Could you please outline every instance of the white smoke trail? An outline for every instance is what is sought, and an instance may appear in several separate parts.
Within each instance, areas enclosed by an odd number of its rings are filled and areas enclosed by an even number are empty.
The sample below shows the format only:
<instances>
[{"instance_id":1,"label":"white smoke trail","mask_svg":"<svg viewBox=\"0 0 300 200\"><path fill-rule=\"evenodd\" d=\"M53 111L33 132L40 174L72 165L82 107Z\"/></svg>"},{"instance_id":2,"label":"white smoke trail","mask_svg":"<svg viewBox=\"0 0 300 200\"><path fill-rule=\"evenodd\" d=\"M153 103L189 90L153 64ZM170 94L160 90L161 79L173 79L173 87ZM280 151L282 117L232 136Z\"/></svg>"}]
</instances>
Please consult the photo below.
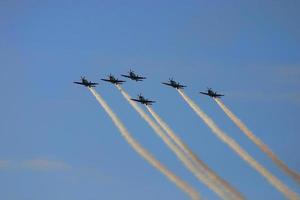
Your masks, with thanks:
<instances>
[{"instance_id":1,"label":"white smoke trail","mask_svg":"<svg viewBox=\"0 0 300 200\"><path fill-rule=\"evenodd\" d=\"M228 195L235 199L239 199L240 200L245 199L241 194L226 181L224 180L220 177L201 160L198 157L174 132L161 118L151 107L147 106L146 106L148 110L154 118L156 121L164 130L168 135L179 147L183 152L187 154L194 163L204 171L210 179L214 181L222 187L223 187L229 192Z\"/></svg>"},{"instance_id":2,"label":"white smoke trail","mask_svg":"<svg viewBox=\"0 0 300 200\"><path fill-rule=\"evenodd\" d=\"M213 120L206 115L200 108L200 107L195 104L182 90L178 90L179 93L189 105L204 122L205 122L215 135L230 147L243 159L251 166L255 169L264 177L277 189L285 195L288 199L293 200L298 200L300 199L298 195L290 189L277 178L261 165L253 158L240 146L231 138L224 133L213 121Z\"/></svg>"},{"instance_id":3,"label":"white smoke trail","mask_svg":"<svg viewBox=\"0 0 300 200\"><path fill-rule=\"evenodd\" d=\"M214 99L221 108L226 114L244 133L251 141L255 144L268 156L272 159L275 164L288 175L294 179L299 185L300 183L300 174L299 174L291 169L271 151L266 144L265 144L251 132L243 122L235 115L229 110L222 101L218 99Z\"/></svg>"},{"instance_id":4,"label":"white smoke trail","mask_svg":"<svg viewBox=\"0 0 300 200\"><path fill-rule=\"evenodd\" d=\"M157 160L146 150L134 139L120 120L117 116L108 105L105 101L94 89L90 88L89 89L103 108L107 113L109 115L113 122L119 130L121 134L125 139L132 147L135 151L139 154L153 166L166 176L166 177L174 183L182 190L187 193L192 200L199 200L200 198L198 192L195 190L185 182L171 172Z\"/></svg>"},{"instance_id":5,"label":"white smoke trail","mask_svg":"<svg viewBox=\"0 0 300 200\"><path fill-rule=\"evenodd\" d=\"M155 132L165 143L175 154L189 170L191 172L196 176L198 180L203 182L204 183L211 189L216 193L223 199L228 199L226 195L222 189L218 187L212 182L208 179L204 173L199 171L193 164L185 155L170 139L161 129L142 109L138 106L136 102L129 100L132 98L118 85L116 85L124 97L130 104L140 115L150 126Z\"/></svg>"}]
</instances>

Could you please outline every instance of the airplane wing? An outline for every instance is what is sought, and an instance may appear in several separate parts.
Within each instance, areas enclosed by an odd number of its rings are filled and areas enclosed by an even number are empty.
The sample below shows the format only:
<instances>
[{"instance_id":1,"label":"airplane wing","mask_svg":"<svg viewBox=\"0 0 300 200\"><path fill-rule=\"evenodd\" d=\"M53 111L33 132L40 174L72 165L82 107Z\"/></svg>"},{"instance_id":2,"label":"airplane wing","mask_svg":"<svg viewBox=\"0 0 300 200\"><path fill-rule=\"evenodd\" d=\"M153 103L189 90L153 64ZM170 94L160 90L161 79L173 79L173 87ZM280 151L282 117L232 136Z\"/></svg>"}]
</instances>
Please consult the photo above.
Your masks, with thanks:
<instances>
[{"instance_id":1,"label":"airplane wing","mask_svg":"<svg viewBox=\"0 0 300 200\"><path fill-rule=\"evenodd\" d=\"M120 75L127 78L131 78L131 76L125 75Z\"/></svg>"},{"instance_id":2,"label":"airplane wing","mask_svg":"<svg viewBox=\"0 0 300 200\"><path fill-rule=\"evenodd\" d=\"M217 97L215 98L219 98L225 95L221 94L217 94L213 96Z\"/></svg>"},{"instance_id":3,"label":"airplane wing","mask_svg":"<svg viewBox=\"0 0 300 200\"><path fill-rule=\"evenodd\" d=\"M117 83L122 83L127 81L120 80L116 80Z\"/></svg>"},{"instance_id":4,"label":"airplane wing","mask_svg":"<svg viewBox=\"0 0 300 200\"><path fill-rule=\"evenodd\" d=\"M151 104L156 102L155 101L146 100L145 103L147 105L153 105Z\"/></svg>"},{"instance_id":5,"label":"airplane wing","mask_svg":"<svg viewBox=\"0 0 300 200\"><path fill-rule=\"evenodd\" d=\"M111 80L109 79L101 79L102 81L111 82Z\"/></svg>"},{"instance_id":6,"label":"airplane wing","mask_svg":"<svg viewBox=\"0 0 300 200\"><path fill-rule=\"evenodd\" d=\"M200 92L202 94L210 96L209 95L209 94L204 92Z\"/></svg>"},{"instance_id":7,"label":"airplane wing","mask_svg":"<svg viewBox=\"0 0 300 200\"><path fill-rule=\"evenodd\" d=\"M138 82L139 81L143 81L143 80L147 78L145 77L140 77L138 76L133 79L134 80Z\"/></svg>"},{"instance_id":8,"label":"airplane wing","mask_svg":"<svg viewBox=\"0 0 300 200\"><path fill-rule=\"evenodd\" d=\"M84 85L82 82L72 82L76 84Z\"/></svg>"},{"instance_id":9,"label":"airplane wing","mask_svg":"<svg viewBox=\"0 0 300 200\"><path fill-rule=\"evenodd\" d=\"M132 101L141 102L140 100L136 99L131 99Z\"/></svg>"},{"instance_id":10,"label":"airplane wing","mask_svg":"<svg viewBox=\"0 0 300 200\"><path fill-rule=\"evenodd\" d=\"M169 83L162 83L162 84L170 86L173 86Z\"/></svg>"},{"instance_id":11,"label":"airplane wing","mask_svg":"<svg viewBox=\"0 0 300 200\"><path fill-rule=\"evenodd\" d=\"M178 85L180 89L181 88L187 87L188 86L182 85Z\"/></svg>"},{"instance_id":12,"label":"airplane wing","mask_svg":"<svg viewBox=\"0 0 300 200\"><path fill-rule=\"evenodd\" d=\"M137 79L146 79L146 77L137 76Z\"/></svg>"},{"instance_id":13,"label":"airplane wing","mask_svg":"<svg viewBox=\"0 0 300 200\"><path fill-rule=\"evenodd\" d=\"M99 84L98 83L94 83L90 82L92 83L88 83L88 86L91 87L96 87L94 86Z\"/></svg>"},{"instance_id":14,"label":"airplane wing","mask_svg":"<svg viewBox=\"0 0 300 200\"><path fill-rule=\"evenodd\" d=\"M121 85L123 83L127 81L114 80L116 81L109 81L112 83L117 85Z\"/></svg>"}]
</instances>

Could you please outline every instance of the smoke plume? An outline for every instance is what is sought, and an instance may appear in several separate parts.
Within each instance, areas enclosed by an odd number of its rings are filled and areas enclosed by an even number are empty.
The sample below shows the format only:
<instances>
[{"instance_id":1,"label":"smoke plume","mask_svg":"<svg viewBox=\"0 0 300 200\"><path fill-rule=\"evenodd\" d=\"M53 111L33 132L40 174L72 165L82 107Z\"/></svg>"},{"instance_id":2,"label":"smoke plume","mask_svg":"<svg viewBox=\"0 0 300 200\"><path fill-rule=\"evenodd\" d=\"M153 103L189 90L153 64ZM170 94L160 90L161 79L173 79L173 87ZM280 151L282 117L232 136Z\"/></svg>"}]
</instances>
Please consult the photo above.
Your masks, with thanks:
<instances>
[{"instance_id":1,"label":"smoke plume","mask_svg":"<svg viewBox=\"0 0 300 200\"><path fill-rule=\"evenodd\" d=\"M115 125L117 127L121 134L127 142L131 145L134 150L146 160L153 166L166 176L166 177L174 183L182 190L187 193L192 200L199 200L200 198L198 192L195 190L185 182L171 172L157 160L134 139L123 124L118 117L112 110L105 101L93 88L88 88L95 97L99 103L107 113L110 117Z\"/></svg>"},{"instance_id":2,"label":"smoke plume","mask_svg":"<svg viewBox=\"0 0 300 200\"><path fill-rule=\"evenodd\" d=\"M251 132L243 122L229 110L222 101L218 99L214 99L221 108L226 114L238 127L251 141L259 147L261 151L263 151L266 155L270 157L277 166L288 175L294 179L299 185L300 183L300 175L296 172L291 169L271 151L266 144L265 144Z\"/></svg>"},{"instance_id":3,"label":"smoke plume","mask_svg":"<svg viewBox=\"0 0 300 200\"><path fill-rule=\"evenodd\" d=\"M170 139L161 129L137 104L137 103L130 100L131 98L122 88L121 86L117 85L116 85L124 97L130 104L139 114L150 126L154 131L164 142L175 154L178 158L187 168L187 169L195 175L199 181L201 181L205 184L223 199L228 199L225 192L213 182L209 179L207 177L204 173L199 171L189 159L185 155Z\"/></svg>"},{"instance_id":4,"label":"smoke plume","mask_svg":"<svg viewBox=\"0 0 300 200\"><path fill-rule=\"evenodd\" d=\"M191 160L201 169L206 173L208 177L214 181L222 187L224 187L227 192L228 190L230 196L231 196L235 199L245 199L241 194L226 181L221 178L201 160L198 157L185 143L181 140L167 124L167 123L163 121L159 115L150 107L146 106L148 110L157 122L164 130L168 135L179 147L182 151L188 155Z\"/></svg>"},{"instance_id":5,"label":"smoke plume","mask_svg":"<svg viewBox=\"0 0 300 200\"><path fill-rule=\"evenodd\" d=\"M256 170L264 177L277 189L285 195L288 199L293 200L298 200L300 199L298 195L290 189L277 178L261 165L250 155L240 146L231 138L224 133L214 122L214 121L205 114L200 108L200 107L195 104L182 90L178 90L179 93L183 98L195 112L208 126L216 136L230 147L243 159L252 167Z\"/></svg>"}]
</instances>

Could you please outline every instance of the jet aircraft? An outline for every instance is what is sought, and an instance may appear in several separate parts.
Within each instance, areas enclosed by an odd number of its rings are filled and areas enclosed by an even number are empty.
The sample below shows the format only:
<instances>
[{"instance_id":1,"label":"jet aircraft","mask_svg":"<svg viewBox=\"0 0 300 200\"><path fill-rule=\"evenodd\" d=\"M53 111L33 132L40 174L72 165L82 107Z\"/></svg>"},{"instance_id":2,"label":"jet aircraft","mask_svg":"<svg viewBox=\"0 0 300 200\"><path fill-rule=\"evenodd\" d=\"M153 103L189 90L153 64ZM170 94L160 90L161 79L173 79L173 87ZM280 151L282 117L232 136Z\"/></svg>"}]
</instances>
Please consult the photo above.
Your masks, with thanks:
<instances>
[{"instance_id":1,"label":"jet aircraft","mask_svg":"<svg viewBox=\"0 0 300 200\"><path fill-rule=\"evenodd\" d=\"M209 88L208 87L207 92L199 92L202 94L207 95L213 98L220 98L225 95L221 94L219 94L216 92L211 89L213 88Z\"/></svg>"},{"instance_id":2,"label":"jet aircraft","mask_svg":"<svg viewBox=\"0 0 300 200\"><path fill-rule=\"evenodd\" d=\"M72 83L83 85L87 87L91 87L89 88L94 87L96 86L94 85L98 85L98 83L94 83L90 81L88 81L83 75L81 78L81 82L74 82Z\"/></svg>"},{"instance_id":3,"label":"jet aircraft","mask_svg":"<svg viewBox=\"0 0 300 200\"><path fill-rule=\"evenodd\" d=\"M170 86L177 89L182 89L187 86L183 85L180 84L180 83L173 80L173 78L170 78L168 83L164 83L164 81L162 84Z\"/></svg>"},{"instance_id":4,"label":"jet aircraft","mask_svg":"<svg viewBox=\"0 0 300 200\"><path fill-rule=\"evenodd\" d=\"M128 73L128 75L126 75L122 74L121 76L125 77L138 82L139 81L143 81L143 80L147 78L145 77L144 77L137 75L134 71L130 70Z\"/></svg>"},{"instance_id":5,"label":"jet aircraft","mask_svg":"<svg viewBox=\"0 0 300 200\"><path fill-rule=\"evenodd\" d=\"M125 82L127 81L119 80L112 75L110 75L112 74L108 75L108 79L101 79L101 80L112 83L112 84L119 85L123 83L124 82Z\"/></svg>"},{"instance_id":6,"label":"jet aircraft","mask_svg":"<svg viewBox=\"0 0 300 200\"><path fill-rule=\"evenodd\" d=\"M141 102L139 103L147 105L151 105L156 102L154 101L149 100L142 96L142 94L139 94L137 99L130 99L137 102Z\"/></svg>"}]
</instances>

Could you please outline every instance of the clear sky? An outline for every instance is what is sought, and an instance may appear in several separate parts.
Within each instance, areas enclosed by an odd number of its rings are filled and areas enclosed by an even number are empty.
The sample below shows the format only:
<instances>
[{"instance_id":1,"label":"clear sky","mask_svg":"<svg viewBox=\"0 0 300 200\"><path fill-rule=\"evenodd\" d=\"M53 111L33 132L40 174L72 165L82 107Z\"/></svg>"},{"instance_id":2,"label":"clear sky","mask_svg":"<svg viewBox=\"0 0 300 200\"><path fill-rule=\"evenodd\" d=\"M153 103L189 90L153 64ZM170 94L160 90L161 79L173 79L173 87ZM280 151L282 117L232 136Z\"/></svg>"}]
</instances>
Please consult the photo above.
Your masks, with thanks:
<instances>
[{"instance_id":1,"label":"clear sky","mask_svg":"<svg viewBox=\"0 0 300 200\"><path fill-rule=\"evenodd\" d=\"M0 199L13 200L70 200L129 199L158 200L169 199L179 200L188 198L162 175L136 154L123 139L116 128L88 90L72 83L85 74L91 81L99 81L110 72L118 76L131 69L149 78L143 83L128 82L123 87L133 96L141 92L147 97L158 102L152 107L206 163L250 199L260 200L269 199L275 200L284 199L282 195L243 161L227 146L218 140L175 91L160 83L171 77L187 85L186 93L199 104L208 115L212 117L223 130L235 139L261 163L291 188L300 194L300 188L251 143L211 99L197 94L209 86L226 95L223 100L248 126L260 138L293 169L300 171L299 137L300 123L300 2L295 0L263 1L254 0L244 1L163 1L130 1L70 1L5 0L0 2L0 86L2 93L0 100ZM208 199L217 199L216 195L195 179L182 165L148 126L128 104L114 86L101 82L97 90L121 118L134 137L170 169L195 187Z\"/></svg>"}]
</instances>

